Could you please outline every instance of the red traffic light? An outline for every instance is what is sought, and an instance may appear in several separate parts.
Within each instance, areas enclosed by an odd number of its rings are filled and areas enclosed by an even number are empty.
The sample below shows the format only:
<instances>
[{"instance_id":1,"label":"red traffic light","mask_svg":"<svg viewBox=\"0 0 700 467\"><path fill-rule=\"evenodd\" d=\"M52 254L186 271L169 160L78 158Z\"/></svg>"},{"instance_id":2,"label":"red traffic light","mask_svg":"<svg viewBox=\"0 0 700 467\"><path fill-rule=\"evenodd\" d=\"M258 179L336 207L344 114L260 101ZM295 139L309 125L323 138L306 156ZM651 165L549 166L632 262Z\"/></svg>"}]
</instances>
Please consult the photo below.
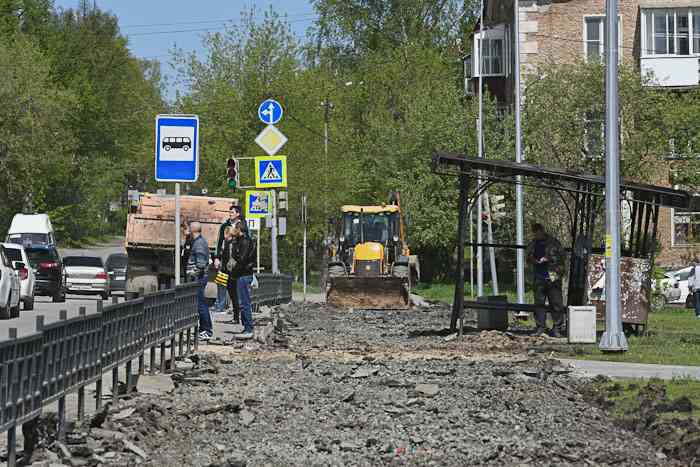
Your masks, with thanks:
<instances>
[{"instance_id":1,"label":"red traffic light","mask_svg":"<svg viewBox=\"0 0 700 467\"><path fill-rule=\"evenodd\" d=\"M235 189L237 185L238 173L237 161L233 158L229 158L227 162L227 183L230 188Z\"/></svg>"}]
</instances>

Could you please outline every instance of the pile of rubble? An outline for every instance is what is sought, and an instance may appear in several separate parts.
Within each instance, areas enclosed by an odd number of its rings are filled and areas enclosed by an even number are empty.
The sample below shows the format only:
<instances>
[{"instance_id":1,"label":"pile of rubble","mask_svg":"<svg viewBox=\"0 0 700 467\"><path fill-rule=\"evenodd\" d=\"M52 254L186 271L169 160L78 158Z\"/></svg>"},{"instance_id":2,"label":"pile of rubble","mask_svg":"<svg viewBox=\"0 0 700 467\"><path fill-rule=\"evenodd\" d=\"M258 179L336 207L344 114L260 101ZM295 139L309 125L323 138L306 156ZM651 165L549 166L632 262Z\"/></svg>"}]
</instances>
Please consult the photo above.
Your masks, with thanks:
<instances>
[{"instance_id":1,"label":"pile of rubble","mask_svg":"<svg viewBox=\"0 0 700 467\"><path fill-rule=\"evenodd\" d=\"M455 339L445 327L450 311L436 308L396 312L344 312L315 305L287 307L260 327L255 340L239 347L205 346L201 354L175 363L174 373L139 379L140 395L129 394L96 415L89 424L71 427L63 443L57 441L56 433L42 433L33 460L39 465L124 465L217 467L279 465L441 465L629 465L648 466L675 465L647 441L618 426L602 410L591 405L580 394L570 368L526 349L533 343L524 335L477 331Z\"/></svg>"}]
</instances>

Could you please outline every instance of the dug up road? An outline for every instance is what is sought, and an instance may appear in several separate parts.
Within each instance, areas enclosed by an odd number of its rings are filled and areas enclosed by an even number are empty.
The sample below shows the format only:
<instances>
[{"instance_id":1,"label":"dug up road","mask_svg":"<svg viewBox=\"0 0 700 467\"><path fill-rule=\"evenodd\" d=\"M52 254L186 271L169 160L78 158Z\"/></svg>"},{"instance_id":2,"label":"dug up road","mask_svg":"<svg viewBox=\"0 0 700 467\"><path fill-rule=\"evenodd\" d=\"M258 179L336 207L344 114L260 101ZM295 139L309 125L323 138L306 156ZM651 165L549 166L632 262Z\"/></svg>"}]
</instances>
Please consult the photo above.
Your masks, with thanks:
<instances>
[{"instance_id":1,"label":"dug up road","mask_svg":"<svg viewBox=\"0 0 700 467\"><path fill-rule=\"evenodd\" d=\"M320 304L292 304L257 319L256 340L245 343L217 342L201 346L197 355L176 362L168 374L147 378L161 380L163 390L127 395L114 405L110 404L83 425L72 426L63 443L57 442L51 418L41 419L31 463L36 466L62 465L231 466L344 466L404 465L461 466L469 465L560 466L647 466L690 465L694 460L671 457L645 439L644 435L619 425L585 394L586 382L550 355L548 340L515 333L471 332L459 338L445 329L450 310L439 305L398 312L339 311Z\"/></svg>"}]
</instances>

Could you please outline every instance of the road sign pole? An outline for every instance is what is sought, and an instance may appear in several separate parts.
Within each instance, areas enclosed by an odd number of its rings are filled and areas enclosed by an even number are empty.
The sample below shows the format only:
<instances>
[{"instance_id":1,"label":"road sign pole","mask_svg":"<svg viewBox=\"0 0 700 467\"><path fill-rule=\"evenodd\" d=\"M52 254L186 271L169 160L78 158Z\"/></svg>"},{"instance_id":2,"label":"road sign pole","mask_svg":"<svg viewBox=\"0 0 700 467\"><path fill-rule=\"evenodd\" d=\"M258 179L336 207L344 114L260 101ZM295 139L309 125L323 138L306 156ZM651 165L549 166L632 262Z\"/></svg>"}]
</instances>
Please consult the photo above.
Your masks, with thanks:
<instances>
[{"instance_id":1,"label":"road sign pole","mask_svg":"<svg viewBox=\"0 0 700 467\"><path fill-rule=\"evenodd\" d=\"M306 303L307 285L307 195L302 193L302 212L303 234L303 302Z\"/></svg>"},{"instance_id":2,"label":"road sign pole","mask_svg":"<svg viewBox=\"0 0 700 467\"><path fill-rule=\"evenodd\" d=\"M606 209L606 328L598 347L605 352L622 352L628 350L628 344L622 327L621 312L619 265L620 261L620 205L619 152L618 49L618 0L607 0L606 9L606 121L605 129L606 137L606 186L605 190Z\"/></svg>"},{"instance_id":3,"label":"road sign pole","mask_svg":"<svg viewBox=\"0 0 700 467\"><path fill-rule=\"evenodd\" d=\"M260 263L261 259L261 254L260 250L261 244L261 239L262 227L261 225L257 232L256 237L257 235L257 266L256 271L257 269L257 274L261 274L261 267Z\"/></svg>"},{"instance_id":4,"label":"road sign pole","mask_svg":"<svg viewBox=\"0 0 700 467\"><path fill-rule=\"evenodd\" d=\"M271 245L272 267L272 274L279 274L278 257L278 250L277 237L278 233L277 224L277 209L276 190L271 190L270 193L271 212L272 216L271 237Z\"/></svg>"},{"instance_id":5,"label":"road sign pole","mask_svg":"<svg viewBox=\"0 0 700 467\"><path fill-rule=\"evenodd\" d=\"M176 286L180 285L181 268L180 255L181 235L180 220L181 216L180 195L180 183L175 183L175 251L174 255L175 267L175 284Z\"/></svg>"}]
</instances>

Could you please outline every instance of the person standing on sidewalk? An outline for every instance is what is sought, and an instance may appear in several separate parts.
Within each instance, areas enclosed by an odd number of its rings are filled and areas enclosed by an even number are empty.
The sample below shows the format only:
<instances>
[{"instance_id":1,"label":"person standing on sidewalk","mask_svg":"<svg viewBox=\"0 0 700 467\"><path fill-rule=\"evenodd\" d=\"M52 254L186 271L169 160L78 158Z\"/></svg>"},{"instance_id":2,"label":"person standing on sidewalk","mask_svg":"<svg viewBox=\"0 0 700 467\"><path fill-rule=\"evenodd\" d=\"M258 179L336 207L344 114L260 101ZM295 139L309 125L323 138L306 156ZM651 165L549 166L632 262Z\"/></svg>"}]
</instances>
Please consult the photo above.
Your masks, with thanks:
<instances>
[{"instance_id":1,"label":"person standing on sidewalk","mask_svg":"<svg viewBox=\"0 0 700 467\"><path fill-rule=\"evenodd\" d=\"M208 281L208 272L210 257L209 247L207 241L202 235L202 225L198 222L192 222L190 225L190 231L193 238L192 246L187 268L188 274L199 286L197 294L199 317L199 326L200 330L199 339L203 341L207 341L211 339L213 335L213 329L212 322L205 296L205 291Z\"/></svg>"},{"instance_id":2,"label":"person standing on sidewalk","mask_svg":"<svg viewBox=\"0 0 700 467\"><path fill-rule=\"evenodd\" d=\"M547 310L545 306L545 302L549 303L554 324L550 336L557 338L564 337L565 325L565 308L563 304L562 287L562 265L564 252L560 242L555 238L547 233L543 225L536 223L531 227L534 238L527 247L526 254L528 262L534 265L534 296L537 307L535 314L536 327L535 335L546 333L546 324Z\"/></svg>"},{"instance_id":3,"label":"person standing on sidewalk","mask_svg":"<svg viewBox=\"0 0 700 467\"><path fill-rule=\"evenodd\" d=\"M221 263L221 271L228 274L228 282L226 287L232 304L233 312L233 324L240 324L240 307L237 290L237 282L238 276L236 276L237 264L238 264L234 254L238 247L238 238L234 233L236 226L240 224L238 222L231 226L227 227L224 232L224 243L222 248Z\"/></svg>"},{"instance_id":4,"label":"person standing on sidewalk","mask_svg":"<svg viewBox=\"0 0 700 467\"><path fill-rule=\"evenodd\" d=\"M700 320L700 259L696 259L690 273L688 281L689 285L692 289L692 291L694 298L694 302L696 317Z\"/></svg>"},{"instance_id":5,"label":"person standing on sidewalk","mask_svg":"<svg viewBox=\"0 0 700 467\"><path fill-rule=\"evenodd\" d=\"M222 257L225 241L225 230L233 225L237 221L240 219L240 208L232 204L229 209L229 218L220 226L214 258L214 267L218 270L222 270ZM225 286L217 284L217 297L214 306L214 311L217 313L223 313L225 312L229 302L229 294Z\"/></svg>"},{"instance_id":6,"label":"person standing on sidewalk","mask_svg":"<svg viewBox=\"0 0 700 467\"><path fill-rule=\"evenodd\" d=\"M243 332L234 336L236 339L250 339L253 337L254 327L252 315L251 291L254 281L254 276L253 272L256 255L256 245L247 234L245 223L238 222L234 225L233 234L236 239L233 250L233 258L236 263L231 274L237 278L237 293L241 314L241 319L243 326Z\"/></svg>"}]
</instances>

